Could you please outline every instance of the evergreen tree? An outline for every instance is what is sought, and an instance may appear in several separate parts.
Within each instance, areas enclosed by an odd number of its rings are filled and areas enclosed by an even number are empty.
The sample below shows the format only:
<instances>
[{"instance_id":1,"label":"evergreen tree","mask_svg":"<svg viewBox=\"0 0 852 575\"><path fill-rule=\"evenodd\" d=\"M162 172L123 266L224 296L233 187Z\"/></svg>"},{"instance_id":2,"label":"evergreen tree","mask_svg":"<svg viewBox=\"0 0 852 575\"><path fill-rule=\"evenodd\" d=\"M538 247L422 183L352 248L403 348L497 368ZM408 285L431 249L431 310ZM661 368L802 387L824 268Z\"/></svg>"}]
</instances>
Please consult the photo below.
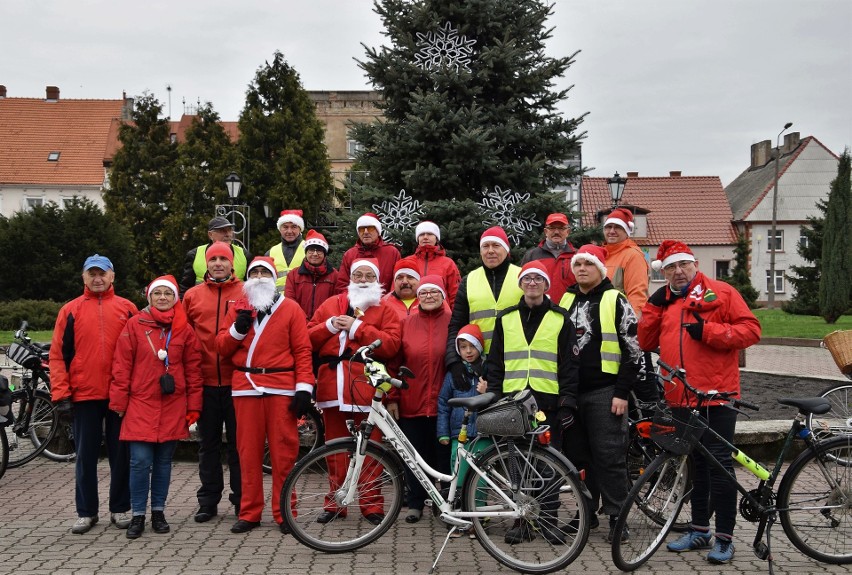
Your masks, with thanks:
<instances>
[{"instance_id":1,"label":"evergreen tree","mask_svg":"<svg viewBox=\"0 0 852 575\"><path fill-rule=\"evenodd\" d=\"M786 276L796 290L793 297L782 305L783 310L788 313L800 315L819 315L819 290L822 253L823 234L827 204L824 200L819 200L816 206L823 215L807 217L808 224L800 227L800 233L807 241L797 244L797 253L811 265L791 266L790 270L794 275Z\"/></svg>"},{"instance_id":2,"label":"evergreen tree","mask_svg":"<svg viewBox=\"0 0 852 575\"><path fill-rule=\"evenodd\" d=\"M122 145L114 157L108 187L102 192L107 210L116 220L134 233L136 244L135 260L131 275L140 285L145 285L154 278L176 268L174 250L168 250L161 238L163 224L170 213L170 206L177 154L177 144L170 142L170 124L168 119L161 118L162 106L153 95L146 94L136 100L130 123L123 123L119 131L119 139Z\"/></svg>"},{"instance_id":3,"label":"evergreen tree","mask_svg":"<svg viewBox=\"0 0 852 575\"><path fill-rule=\"evenodd\" d=\"M574 57L553 58L545 55L544 46L553 31L545 26L551 6L538 0L488 0L462 1L430 0L377 0L374 5L383 22L390 46L366 49L366 58L360 64L382 97L383 122L353 126L352 137L363 145L358 166L369 174L363 183L352 187L353 208L358 214L389 202L381 213L385 226L413 244L413 225L408 229L407 220L433 219L443 228L442 242L464 271L478 261L478 237L487 226L503 224L519 254L535 243L547 213L570 210L562 195L549 192L577 174L564 163L577 152L579 136L575 132L582 119L564 119L555 107L566 98L568 90L553 90L553 85L570 67ZM407 205L399 201L402 188L413 201ZM350 243L355 230L343 230ZM418 203L419 212L412 218L411 208Z\"/></svg>"},{"instance_id":4,"label":"evergreen tree","mask_svg":"<svg viewBox=\"0 0 852 575\"><path fill-rule=\"evenodd\" d=\"M744 234L738 234L737 242L734 251L735 266L730 276L721 279L735 288L742 296L749 307L753 309L756 307L756 302L759 294L756 289L752 286L749 271L749 258L751 250L748 240Z\"/></svg>"},{"instance_id":5,"label":"evergreen tree","mask_svg":"<svg viewBox=\"0 0 852 575\"><path fill-rule=\"evenodd\" d=\"M822 272L819 285L819 304L820 314L828 324L835 323L838 318L849 310L852 299L852 234L849 227L852 222L852 182L850 178L850 155L848 147L839 159L837 176L832 183L827 205L822 251Z\"/></svg>"},{"instance_id":6,"label":"evergreen tree","mask_svg":"<svg viewBox=\"0 0 852 575\"><path fill-rule=\"evenodd\" d=\"M315 107L301 83L298 73L288 65L280 52L275 52L272 62L259 68L246 96L246 103L239 120L240 137L238 145L245 201L253 207L252 222L265 222L264 205L269 206L272 222L271 227L253 225L251 250L255 253L263 253L281 238L274 224L281 209L302 209L307 224L318 215L320 206L330 202L332 183L323 126L316 116Z\"/></svg>"}]
</instances>

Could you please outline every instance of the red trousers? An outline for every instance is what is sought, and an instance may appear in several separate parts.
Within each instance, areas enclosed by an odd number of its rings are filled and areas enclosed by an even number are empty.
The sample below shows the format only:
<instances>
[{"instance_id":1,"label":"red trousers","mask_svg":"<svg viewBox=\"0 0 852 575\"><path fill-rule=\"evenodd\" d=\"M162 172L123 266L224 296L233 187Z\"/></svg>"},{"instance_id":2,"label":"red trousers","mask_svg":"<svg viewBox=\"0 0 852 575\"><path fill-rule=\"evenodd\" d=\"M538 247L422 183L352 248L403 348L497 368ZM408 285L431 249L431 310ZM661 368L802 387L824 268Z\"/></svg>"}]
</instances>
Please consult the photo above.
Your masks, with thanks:
<instances>
[{"instance_id":1,"label":"red trousers","mask_svg":"<svg viewBox=\"0 0 852 575\"><path fill-rule=\"evenodd\" d=\"M296 416L290 411L291 397L280 395L234 396L233 401L237 423L237 447L240 460L242 489L239 519L254 522L260 521L264 504L262 464L266 442L269 446L272 469L272 506L273 516L278 525L283 521L280 512L280 495L285 479L293 467L298 456L299 442Z\"/></svg>"},{"instance_id":2,"label":"red trousers","mask_svg":"<svg viewBox=\"0 0 852 575\"><path fill-rule=\"evenodd\" d=\"M374 459L369 457L365 459L359 481L359 504L362 515L366 515L375 513L384 514L384 498L378 485L383 469ZM356 426L366 419L367 413L349 412L342 412L336 407L323 408L323 416L326 441L337 438L351 436L345 422L349 419L354 420ZM346 516L346 510L340 512L331 494L340 487L345 479L348 468L349 461L343 454L327 457L330 486L330 493L326 496L324 508L327 511L337 511L341 517ZM381 441L381 433L377 426L369 437L376 441Z\"/></svg>"}]
</instances>

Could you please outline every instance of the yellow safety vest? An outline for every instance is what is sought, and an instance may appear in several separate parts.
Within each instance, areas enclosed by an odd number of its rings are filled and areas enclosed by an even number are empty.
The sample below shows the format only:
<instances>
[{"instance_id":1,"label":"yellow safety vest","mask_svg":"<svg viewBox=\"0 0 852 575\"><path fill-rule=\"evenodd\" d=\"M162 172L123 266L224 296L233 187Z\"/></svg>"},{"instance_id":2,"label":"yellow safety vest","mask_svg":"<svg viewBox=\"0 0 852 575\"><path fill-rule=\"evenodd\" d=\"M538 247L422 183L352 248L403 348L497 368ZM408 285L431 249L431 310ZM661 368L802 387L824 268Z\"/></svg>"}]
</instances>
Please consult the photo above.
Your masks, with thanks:
<instances>
[{"instance_id":1,"label":"yellow safety vest","mask_svg":"<svg viewBox=\"0 0 852 575\"><path fill-rule=\"evenodd\" d=\"M193 262L193 267L196 277L195 283L200 285L204 280L204 275L207 271L206 250L209 245L207 244L197 247L195 258ZM234 263L233 261L234 275L239 279L244 279L248 263L243 249L239 246L231 244L234 254Z\"/></svg>"},{"instance_id":2,"label":"yellow safety vest","mask_svg":"<svg viewBox=\"0 0 852 575\"><path fill-rule=\"evenodd\" d=\"M545 394L558 395L558 338L565 319L562 313L550 310L544 317L531 342L527 343L519 311L515 309L501 318L504 336L504 346L503 357L505 368L503 386L504 393L514 393L524 389L528 386L534 390Z\"/></svg>"},{"instance_id":3,"label":"yellow safety vest","mask_svg":"<svg viewBox=\"0 0 852 575\"><path fill-rule=\"evenodd\" d=\"M286 283L287 276L291 270L296 269L302 264L305 256L304 241L301 241L297 247L289 266L286 261L283 252L282 244L279 242L269 250L269 255L273 258L277 272L276 287L278 291L283 293Z\"/></svg>"},{"instance_id":4,"label":"yellow safety vest","mask_svg":"<svg viewBox=\"0 0 852 575\"><path fill-rule=\"evenodd\" d=\"M518 276L521 268L510 263L497 300L494 297L483 266L471 271L467 279L467 296L469 308L469 322L475 324L481 329L484 340L484 348L485 354L489 351L498 312L517 304L523 295L523 291L518 285Z\"/></svg>"},{"instance_id":5,"label":"yellow safety vest","mask_svg":"<svg viewBox=\"0 0 852 575\"><path fill-rule=\"evenodd\" d=\"M617 331L615 325L615 316L616 304L620 292L615 289L608 289L603 295L599 307L599 312L601 328L601 345L600 352L602 373L617 374L619 370L621 359L621 350L619 344ZM569 310L574 302L575 294L566 291L559 304L562 308Z\"/></svg>"}]
</instances>

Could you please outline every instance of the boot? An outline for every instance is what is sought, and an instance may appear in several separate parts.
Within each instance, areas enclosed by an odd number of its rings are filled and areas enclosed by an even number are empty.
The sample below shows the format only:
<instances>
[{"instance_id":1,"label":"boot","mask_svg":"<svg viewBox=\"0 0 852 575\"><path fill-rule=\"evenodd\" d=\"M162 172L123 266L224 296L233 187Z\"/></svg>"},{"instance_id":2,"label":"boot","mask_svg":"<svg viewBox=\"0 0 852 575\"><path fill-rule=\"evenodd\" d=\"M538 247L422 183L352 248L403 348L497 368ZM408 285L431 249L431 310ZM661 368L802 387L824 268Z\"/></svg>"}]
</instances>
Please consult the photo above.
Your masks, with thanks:
<instances>
[{"instance_id":1,"label":"boot","mask_svg":"<svg viewBox=\"0 0 852 575\"><path fill-rule=\"evenodd\" d=\"M144 531L145 527L145 515L134 515L131 520L130 524L126 531L126 537L130 539L134 539L139 538Z\"/></svg>"},{"instance_id":2,"label":"boot","mask_svg":"<svg viewBox=\"0 0 852 575\"><path fill-rule=\"evenodd\" d=\"M151 522L152 528L155 533L162 534L170 532L170 527L166 520L164 516L164 511L160 510L161 511L152 510L151 515Z\"/></svg>"}]
</instances>

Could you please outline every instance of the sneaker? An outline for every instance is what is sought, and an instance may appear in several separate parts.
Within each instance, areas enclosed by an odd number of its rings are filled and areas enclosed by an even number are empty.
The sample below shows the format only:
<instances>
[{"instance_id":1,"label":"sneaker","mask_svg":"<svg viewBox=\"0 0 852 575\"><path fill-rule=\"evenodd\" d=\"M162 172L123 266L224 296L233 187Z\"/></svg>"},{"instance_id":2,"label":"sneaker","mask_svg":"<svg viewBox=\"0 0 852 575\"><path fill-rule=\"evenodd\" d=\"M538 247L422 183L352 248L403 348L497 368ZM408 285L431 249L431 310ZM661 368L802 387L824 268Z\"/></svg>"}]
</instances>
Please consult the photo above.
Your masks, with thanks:
<instances>
[{"instance_id":1,"label":"sneaker","mask_svg":"<svg viewBox=\"0 0 852 575\"><path fill-rule=\"evenodd\" d=\"M707 555L707 561L714 564L726 564L731 562L735 551L733 542L730 540L717 537L713 548Z\"/></svg>"},{"instance_id":2,"label":"sneaker","mask_svg":"<svg viewBox=\"0 0 852 575\"><path fill-rule=\"evenodd\" d=\"M605 539L607 543L612 543L615 538L615 525L617 521L617 516L610 516L609 525L609 531ZM625 542L629 540L629 527L625 524L622 530L620 537L620 541Z\"/></svg>"},{"instance_id":3,"label":"sneaker","mask_svg":"<svg viewBox=\"0 0 852 575\"><path fill-rule=\"evenodd\" d=\"M70 531L75 534L83 534L89 531L98 521L98 516L93 516L91 517L79 517L75 522Z\"/></svg>"},{"instance_id":4,"label":"sneaker","mask_svg":"<svg viewBox=\"0 0 852 575\"><path fill-rule=\"evenodd\" d=\"M667 544L667 550L673 552L680 552L704 549L708 549L712 546L710 544L711 532L705 532L690 530L680 538Z\"/></svg>"},{"instance_id":5,"label":"sneaker","mask_svg":"<svg viewBox=\"0 0 852 575\"><path fill-rule=\"evenodd\" d=\"M126 529L130 525L131 519L127 512L123 512L119 513L111 513L110 518L110 522L115 525L119 529Z\"/></svg>"}]
</instances>

